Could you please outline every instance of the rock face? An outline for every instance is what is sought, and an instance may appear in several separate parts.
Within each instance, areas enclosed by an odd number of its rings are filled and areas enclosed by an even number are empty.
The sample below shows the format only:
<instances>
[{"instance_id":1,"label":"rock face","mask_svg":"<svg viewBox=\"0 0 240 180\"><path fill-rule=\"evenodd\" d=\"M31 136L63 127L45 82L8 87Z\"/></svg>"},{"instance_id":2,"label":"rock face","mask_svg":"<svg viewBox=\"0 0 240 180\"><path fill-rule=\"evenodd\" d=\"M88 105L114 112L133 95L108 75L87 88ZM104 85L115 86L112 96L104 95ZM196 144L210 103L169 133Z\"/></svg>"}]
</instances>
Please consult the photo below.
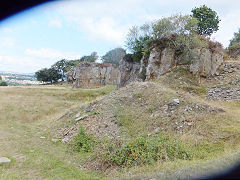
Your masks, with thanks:
<instances>
[{"instance_id":1,"label":"rock face","mask_svg":"<svg viewBox=\"0 0 240 180\"><path fill-rule=\"evenodd\" d=\"M140 64L138 63L133 62L131 55L127 54L120 62L119 69L120 72L118 78L118 86L120 87L125 85L131 82L140 80L139 76L138 78L140 68Z\"/></svg>"},{"instance_id":2,"label":"rock face","mask_svg":"<svg viewBox=\"0 0 240 180\"><path fill-rule=\"evenodd\" d=\"M102 86L108 84L117 84L118 75L119 71L117 67L109 63L96 63L82 62L77 66L71 69L67 72L67 79L69 82L73 82L73 86L76 88L80 88L78 87L85 88Z\"/></svg>"},{"instance_id":3,"label":"rock face","mask_svg":"<svg viewBox=\"0 0 240 180\"><path fill-rule=\"evenodd\" d=\"M159 78L162 75L168 72L176 66L176 62L174 58L174 50L170 48L166 48L162 50L157 48L153 48L151 52L148 60L148 64L146 68L146 80L155 79Z\"/></svg>"},{"instance_id":4,"label":"rock face","mask_svg":"<svg viewBox=\"0 0 240 180\"><path fill-rule=\"evenodd\" d=\"M193 49L189 51L189 52L185 54L177 55L176 51L172 47L158 48L156 45L151 51L149 57L143 57L140 63L133 62L130 55L126 56L121 60L120 65L120 72L119 83L121 87L133 81L158 79L160 77L164 74L172 70L179 65L186 65L189 67L189 71L196 75L207 77L213 75L218 74L218 68L222 65L224 61L224 57L221 49L210 49L206 48L198 49Z\"/></svg>"},{"instance_id":5,"label":"rock face","mask_svg":"<svg viewBox=\"0 0 240 180\"><path fill-rule=\"evenodd\" d=\"M219 68L222 64L224 60L224 58L222 54L217 51L215 52L214 50L213 52L208 49L205 48L201 50L194 50L197 51L196 56L196 57L192 62L190 66L190 72L192 72L194 74L198 74L201 76L211 76L217 74L218 74L218 70Z\"/></svg>"}]
</instances>

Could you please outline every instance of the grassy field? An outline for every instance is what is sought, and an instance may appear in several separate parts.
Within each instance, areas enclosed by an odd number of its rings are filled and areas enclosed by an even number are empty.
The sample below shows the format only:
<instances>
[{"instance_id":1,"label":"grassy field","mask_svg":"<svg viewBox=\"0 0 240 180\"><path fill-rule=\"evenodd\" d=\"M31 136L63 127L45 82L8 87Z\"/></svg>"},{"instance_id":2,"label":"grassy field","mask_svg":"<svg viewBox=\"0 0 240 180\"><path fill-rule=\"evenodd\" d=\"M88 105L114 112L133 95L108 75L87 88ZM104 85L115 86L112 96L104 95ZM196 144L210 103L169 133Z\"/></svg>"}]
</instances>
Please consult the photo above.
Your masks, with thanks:
<instances>
[{"instance_id":1,"label":"grassy field","mask_svg":"<svg viewBox=\"0 0 240 180\"><path fill-rule=\"evenodd\" d=\"M174 79L176 74L172 74L172 85L163 79L158 82L140 83L131 88L122 88L113 95L105 97L105 101L98 101L99 109L89 112L90 116L86 123L90 122L94 116L98 120L107 114L116 120L126 138L133 140L125 147L141 152L141 141L134 141L139 135L151 133L158 127L164 127L163 133L172 138L158 142L167 148L163 150L163 157L168 148L180 147L174 150L173 154L179 151L192 154L190 159L178 158L171 160L162 159L151 164L147 163L136 166L126 166L122 168L113 170L108 173L86 169L84 163L93 157L93 153L79 152L74 152L69 145L52 141L58 128L75 125L73 118L80 110L84 112L82 105L99 98L113 91L115 87L111 86L95 89L84 90L61 86L36 86L14 87L0 87L0 155L12 159L11 163L0 165L0 180L13 179L89 179L149 179L154 178L165 179L188 178L193 177L197 174L202 175L221 170L232 164L239 158L240 120L240 102L209 101L205 100L206 84L196 84L194 79L181 75L181 81L190 82L186 85L180 83ZM170 102L174 98L180 98L180 105L174 110L177 114L163 114L161 109L166 102ZM185 107L196 104L207 105L225 111L211 113L204 110L193 110L189 113L185 113ZM183 124L182 132L176 129L176 123L183 123L179 115L184 115L187 122L192 122L193 126L189 127ZM153 145L149 148L157 149L155 135L146 137L146 142ZM118 152L107 158L118 158ZM136 162L129 157L128 162ZM128 154L120 148L119 152ZM167 78L171 80L171 73ZM112 107L115 102L118 106Z\"/></svg>"},{"instance_id":2,"label":"grassy field","mask_svg":"<svg viewBox=\"0 0 240 180\"><path fill-rule=\"evenodd\" d=\"M87 154L76 154L68 152L68 146L61 143L53 143L49 134L57 118L72 108L76 108L82 103L89 101L112 91L115 87L109 86L95 90L75 90L69 87L45 86L30 86L26 87L0 87L0 156L8 157L13 161L9 164L0 165L0 180L11 179L80 179L99 179L104 178L102 174L92 172L83 170L80 164L81 161L86 158Z\"/></svg>"}]
</instances>

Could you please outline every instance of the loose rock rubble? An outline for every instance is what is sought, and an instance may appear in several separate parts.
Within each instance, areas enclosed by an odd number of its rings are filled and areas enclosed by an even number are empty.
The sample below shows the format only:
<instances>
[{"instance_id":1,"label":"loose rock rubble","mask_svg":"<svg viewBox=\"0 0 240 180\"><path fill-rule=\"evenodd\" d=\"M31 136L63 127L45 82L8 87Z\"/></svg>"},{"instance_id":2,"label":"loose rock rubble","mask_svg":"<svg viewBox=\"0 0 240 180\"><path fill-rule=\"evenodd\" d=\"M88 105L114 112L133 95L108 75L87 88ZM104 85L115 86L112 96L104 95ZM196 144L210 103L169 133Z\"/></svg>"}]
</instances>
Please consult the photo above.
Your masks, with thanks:
<instances>
[{"instance_id":1,"label":"loose rock rubble","mask_svg":"<svg viewBox=\"0 0 240 180\"><path fill-rule=\"evenodd\" d=\"M231 100L235 100L240 101L240 88L230 88L226 87L224 88L212 88L208 90L207 95L207 99L216 100L224 100L228 101Z\"/></svg>"}]
</instances>

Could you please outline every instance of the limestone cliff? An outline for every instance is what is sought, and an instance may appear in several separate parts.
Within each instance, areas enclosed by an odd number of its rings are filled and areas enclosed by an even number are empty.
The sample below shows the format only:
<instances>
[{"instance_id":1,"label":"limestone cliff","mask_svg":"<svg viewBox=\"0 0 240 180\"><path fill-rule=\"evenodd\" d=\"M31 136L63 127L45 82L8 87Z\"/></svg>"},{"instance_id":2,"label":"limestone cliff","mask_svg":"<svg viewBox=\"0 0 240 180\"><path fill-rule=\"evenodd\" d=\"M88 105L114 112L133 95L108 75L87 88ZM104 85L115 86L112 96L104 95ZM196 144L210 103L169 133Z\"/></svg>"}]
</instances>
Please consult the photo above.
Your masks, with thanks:
<instances>
[{"instance_id":1,"label":"limestone cliff","mask_svg":"<svg viewBox=\"0 0 240 180\"><path fill-rule=\"evenodd\" d=\"M119 71L117 67L109 63L96 63L82 62L68 71L66 75L67 75L67 79L68 81L73 83L73 87L77 88L81 87L82 88L96 87L101 86L108 84L117 84L117 80Z\"/></svg>"},{"instance_id":2,"label":"limestone cliff","mask_svg":"<svg viewBox=\"0 0 240 180\"><path fill-rule=\"evenodd\" d=\"M146 56L142 58L140 63L133 62L130 57L122 59L120 63L120 74L119 83L121 87L133 81L139 81L139 79L146 80L151 80L156 79L160 77L164 74L170 71L179 65L185 65L189 67L189 71L195 75L204 76L202 77L212 76L218 74L218 71L224 60L223 51L219 47L211 48L191 49L188 53L182 54L177 54L175 49L171 47L162 47L154 46L150 52L150 55L146 57Z\"/></svg>"}]
</instances>

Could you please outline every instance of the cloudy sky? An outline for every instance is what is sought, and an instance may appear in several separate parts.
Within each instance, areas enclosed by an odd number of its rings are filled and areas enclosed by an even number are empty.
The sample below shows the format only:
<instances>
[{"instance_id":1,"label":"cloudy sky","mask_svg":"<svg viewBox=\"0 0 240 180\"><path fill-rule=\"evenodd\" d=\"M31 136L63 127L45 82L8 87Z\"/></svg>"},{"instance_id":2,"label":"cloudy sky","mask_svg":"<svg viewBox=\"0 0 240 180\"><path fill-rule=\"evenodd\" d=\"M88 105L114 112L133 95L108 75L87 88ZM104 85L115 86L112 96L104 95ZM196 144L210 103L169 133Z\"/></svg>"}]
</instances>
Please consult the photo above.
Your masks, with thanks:
<instances>
[{"instance_id":1,"label":"cloudy sky","mask_svg":"<svg viewBox=\"0 0 240 180\"><path fill-rule=\"evenodd\" d=\"M134 25L140 25L145 22L173 15L179 13L184 14L190 14L192 9L200 6L204 4L216 11L221 19L219 31L213 35L214 39L220 42L226 47L233 35L240 27L240 0L144 0L66 0L49 3L30 9L0 22L0 71L11 71L16 72L31 73L45 67L49 67L55 62L63 58L68 59L74 59L79 58L84 55L87 55L96 50L101 57L108 51L116 47L124 47L124 41L129 28Z\"/></svg>"}]
</instances>

